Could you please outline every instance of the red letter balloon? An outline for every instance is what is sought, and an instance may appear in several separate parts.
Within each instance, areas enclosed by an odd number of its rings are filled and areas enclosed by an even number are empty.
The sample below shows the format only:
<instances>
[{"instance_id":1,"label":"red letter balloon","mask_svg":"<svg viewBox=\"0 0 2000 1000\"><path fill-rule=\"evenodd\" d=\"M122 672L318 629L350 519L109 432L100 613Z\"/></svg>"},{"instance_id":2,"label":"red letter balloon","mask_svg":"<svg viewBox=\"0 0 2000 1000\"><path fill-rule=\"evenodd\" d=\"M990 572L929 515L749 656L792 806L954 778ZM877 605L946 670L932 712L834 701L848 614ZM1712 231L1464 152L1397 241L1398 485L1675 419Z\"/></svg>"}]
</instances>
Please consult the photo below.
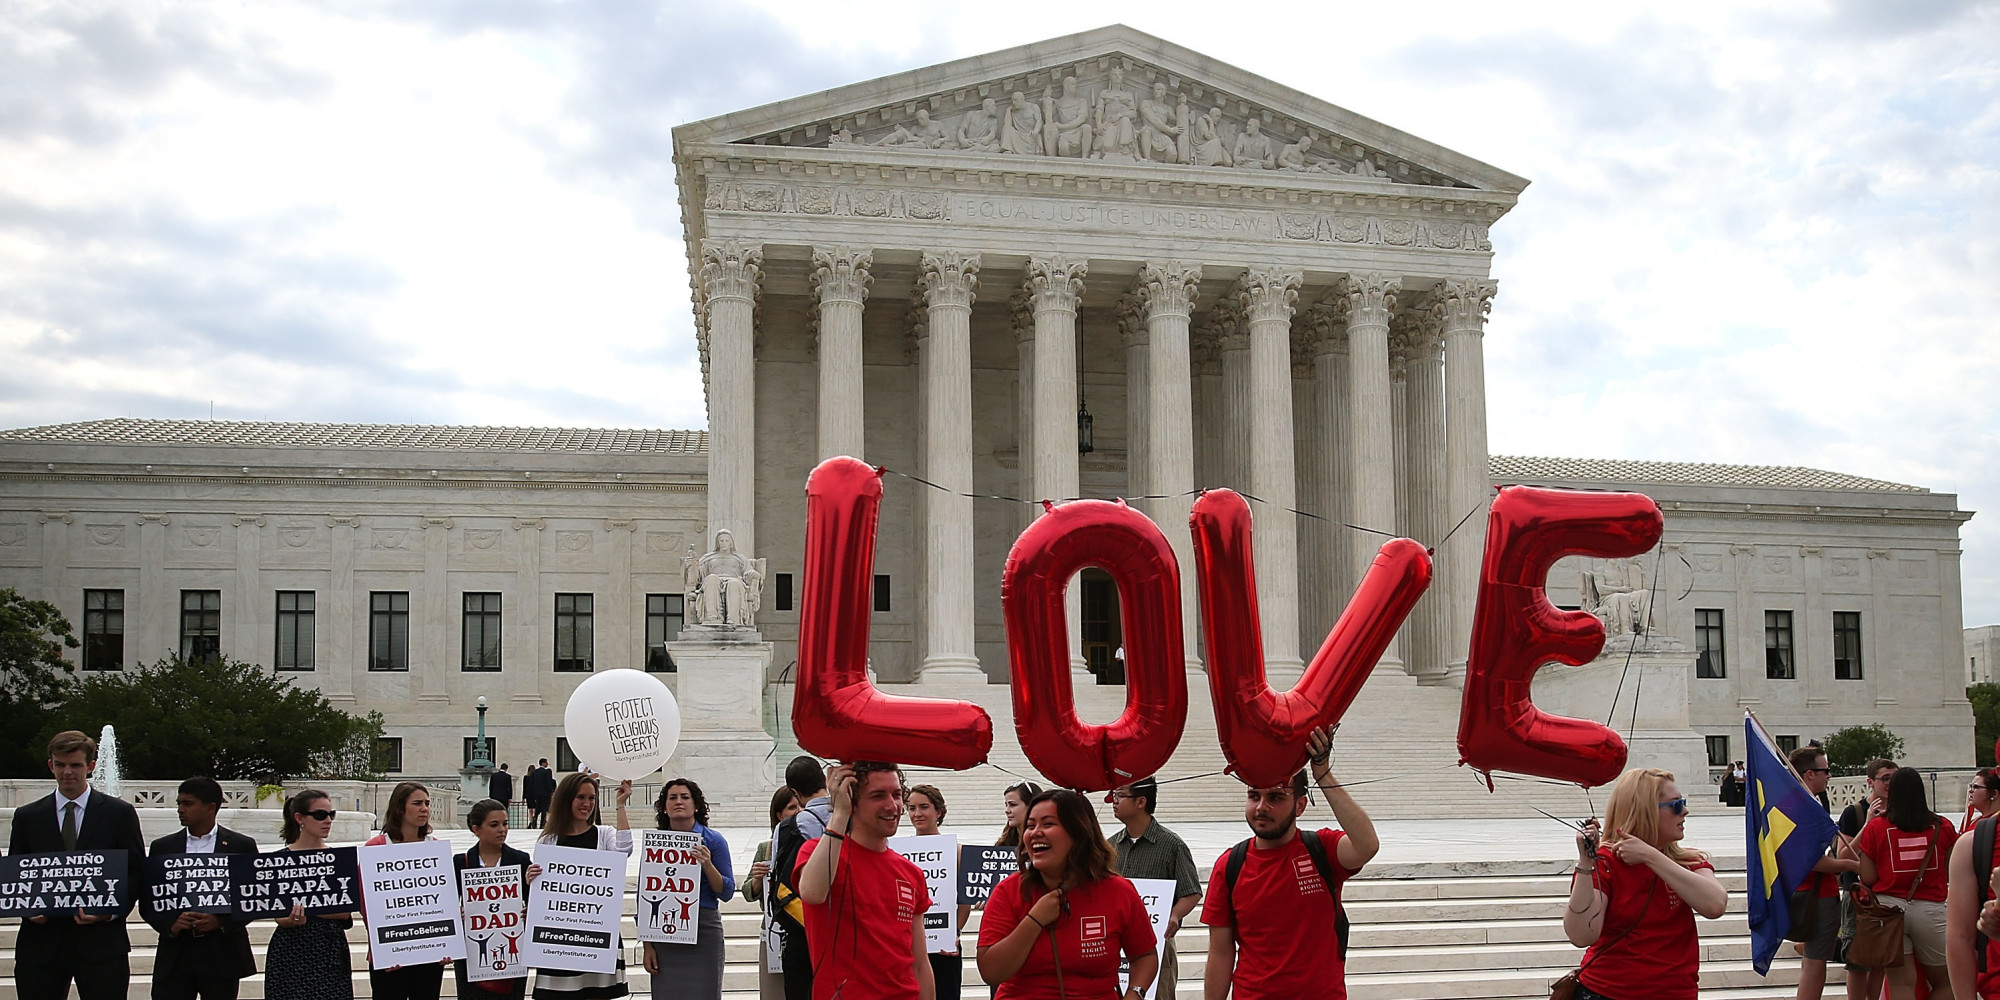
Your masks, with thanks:
<instances>
[{"instance_id":1,"label":"red letter balloon","mask_svg":"<svg viewBox=\"0 0 2000 1000\"><path fill-rule=\"evenodd\" d=\"M1178 570L1170 545L1155 523L1121 502L1078 500L1052 507L1018 538L1008 557L1002 581L1002 601L1011 660L1013 709L1018 738L1027 757L1041 773L1058 785L1083 790L1106 790L1152 774L1169 759L1182 734L1188 712ZM1127 669L1127 706L1109 725L1086 725L1075 714L1063 594L1072 575L1089 565L1106 569L1117 584Z\"/></svg>"},{"instance_id":2,"label":"red letter balloon","mask_svg":"<svg viewBox=\"0 0 2000 1000\"><path fill-rule=\"evenodd\" d=\"M1462 763L1487 772L1502 770L1596 786L1615 780L1626 765L1627 747L1615 731L1595 722L1546 714L1532 704L1531 685L1537 669L1549 661L1575 666L1590 662L1603 648L1604 625L1592 614L1559 610L1546 599L1545 582L1549 567L1565 556L1627 557L1642 554L1659 542L1664 518L1653 500L1640 494L1509 487L1501 490L1491 508L1471 642L1458 740Z\"/></svg>"},{"instance_id":3,"label":"red letter balloon","mask_svg":"<svg viewBox=\"0 0 2000 1000\"><path fill-rule=\"evenodd\" d=\"M969 702L887 695L867 679L872 571L882 489L878 471L851 457L834 457L822 463L808 479L803 593L798 642L798 676L792 723L800 746L817 755L840 760L872 760L962 770L985 762L993 741L992 722L983 708Z\"/></svg>"},{"instance_id":4,"label":"red letter balloon","mask_svg":"<svg viewBox=\"0 0 2000 1000\"><path fill-rule=\"evenodd\" d=\"M1385 543L1346 608L1294 688L1278 694L1267 685L1253 563L1251 513L1246 502L1230 489L1206 491L1196 500L1190 515L1206 639L1207 666L1220 743L1231 772L1255 789L1283 784L1307 761L1306 740L1313 729L1338 723L1431 579L1432 563L1424 546L1404 537Z\"/></svg>"}]
</instances>

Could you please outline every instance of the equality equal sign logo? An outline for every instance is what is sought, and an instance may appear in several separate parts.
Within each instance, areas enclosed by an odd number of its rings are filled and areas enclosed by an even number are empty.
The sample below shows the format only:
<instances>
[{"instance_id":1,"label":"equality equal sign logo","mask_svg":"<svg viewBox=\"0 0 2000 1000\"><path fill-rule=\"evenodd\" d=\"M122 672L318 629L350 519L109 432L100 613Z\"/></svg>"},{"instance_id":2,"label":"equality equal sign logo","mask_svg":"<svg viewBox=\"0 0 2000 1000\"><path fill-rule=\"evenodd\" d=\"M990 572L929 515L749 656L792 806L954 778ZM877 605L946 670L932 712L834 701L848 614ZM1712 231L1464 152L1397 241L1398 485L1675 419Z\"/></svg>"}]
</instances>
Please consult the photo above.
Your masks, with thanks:
<instances>
[{"instance_id":1,"label":"equality equal sign logo","mask_svg":"<svg viewBox=\"0 0 2000 1000\"><path fill-rule=\"evenodd\" d=\"M1906 835L1892 831L1890 836L1893 858L1893 870L1897 872L1909 872L1914 873L1920 870L1929 847L1930 839L1928 831L1924 833Z\"/></svg>"}]
</instances>

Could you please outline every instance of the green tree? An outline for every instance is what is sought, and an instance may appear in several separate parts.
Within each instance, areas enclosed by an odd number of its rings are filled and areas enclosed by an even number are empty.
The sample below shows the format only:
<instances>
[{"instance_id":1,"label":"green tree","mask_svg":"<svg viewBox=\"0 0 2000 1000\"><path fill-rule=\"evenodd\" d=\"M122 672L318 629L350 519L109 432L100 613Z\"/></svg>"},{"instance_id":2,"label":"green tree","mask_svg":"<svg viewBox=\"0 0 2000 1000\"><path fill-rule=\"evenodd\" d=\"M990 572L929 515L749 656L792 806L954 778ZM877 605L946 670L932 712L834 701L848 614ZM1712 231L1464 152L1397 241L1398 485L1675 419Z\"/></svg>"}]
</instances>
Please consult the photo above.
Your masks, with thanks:
<instances>
[{"instance_id":1,"label":"green tree","mask_svg":"<svg viewBox=\"0 0 2000 1000\"><path fill-rule=\"evenodd\" d=\"M0 589L0 732L15 736L0 742L0 777L47 777L45 755L40 744L27 738L46 729L56 705L62 701L73 685L74 664L63 659L63 649L79 647L70 624L57 608L46 602L24 598L12 588Z\"/></svg>"},{"instance_id":2,"label":"green tree","mask_svg":"<svg viewBox=\"0 0 2000 1000\"><path fill-rule=\"evenodd\" d=\"M1882 724L1848 726L1827 736L1823 742L1831 767L1839 774L1857 774L1870 759L1884 758L1900 762L1905 750L1905 741Z\"/></svg>"},{"instance_id":3,"label":"green tree","mask_svg":"<svg viewBox=\"0 0 2000 1000\"><path fill-rule=\"evenodd\" d=\"M1965 691L1972 704L1975 722L1974 743L1975 759L1979 767L1990 767L1996 765L1995 746L1996 740L2000 740L2000 684L1988 682L1970 685Z\"/></svg>"},{"instance_id":4,"label":"green tree","mask_svg":"<svg viewBox=\"0 0 2000 1000\"><path fill-rule=\"evenodd\" d=\"M277 784L291 778L367 777L367 755L356 756L356 747L371 746L381 731L381 716L356 717L334 707L316 690L298 687L257 665L224 657L186 660L176 654L134 670L86 677L57 711L50 729L75 728L93 732L108 722L117 730L123 772L136 779L175 780L194 775Z\"/></svg>"}]
</instances>

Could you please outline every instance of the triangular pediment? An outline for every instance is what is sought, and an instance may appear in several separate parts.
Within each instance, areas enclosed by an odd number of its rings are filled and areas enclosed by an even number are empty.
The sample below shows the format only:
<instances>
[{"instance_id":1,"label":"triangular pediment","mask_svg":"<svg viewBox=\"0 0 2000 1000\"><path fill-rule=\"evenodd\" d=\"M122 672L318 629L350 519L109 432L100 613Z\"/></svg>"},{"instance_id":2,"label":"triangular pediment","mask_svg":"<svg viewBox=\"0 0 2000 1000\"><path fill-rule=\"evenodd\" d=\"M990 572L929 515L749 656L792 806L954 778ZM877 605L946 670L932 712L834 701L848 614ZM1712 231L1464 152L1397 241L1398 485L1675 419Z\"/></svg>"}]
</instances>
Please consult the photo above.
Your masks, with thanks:
<instances>
[{"instance_id":1,"label":"triangular pediment","mask_svg":"<svg viewBox=\"0 0 2000 1000\"><path fill-rule=\"evenodd\" d=\"M817 148L901 163L977 160L1074 160L1081 170L1095 163L1143 164L1244 174L1267 170L1387 185L1447 187L1519 194L1527 180L1326 102L1123 25L1113 26L872 80L682 126L674 130L677 148L709 144Z\"/></svg>"}]
</instances>

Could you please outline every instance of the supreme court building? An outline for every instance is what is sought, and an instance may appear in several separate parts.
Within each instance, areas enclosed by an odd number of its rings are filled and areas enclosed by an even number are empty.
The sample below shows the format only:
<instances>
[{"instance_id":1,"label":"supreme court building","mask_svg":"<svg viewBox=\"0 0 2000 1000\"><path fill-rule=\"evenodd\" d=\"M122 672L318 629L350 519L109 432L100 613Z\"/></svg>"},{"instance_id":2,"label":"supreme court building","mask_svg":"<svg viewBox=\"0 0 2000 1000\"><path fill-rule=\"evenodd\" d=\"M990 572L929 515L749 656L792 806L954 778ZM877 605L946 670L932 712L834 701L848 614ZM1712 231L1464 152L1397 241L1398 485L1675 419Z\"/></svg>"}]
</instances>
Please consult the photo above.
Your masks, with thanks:
<instances>
[{"instance_id":1,"label":"supreme court building","mask_svg":"<svg viewBox=\"0 0 2000 1000\"><path fill-rule=\"evenodd\" d=\"M1513 174L1137 31L1113 26L696 122L674 130L675 154L709 427L697 432L110 420L0 432L0 584L55 603L79 626L86 669L121 669L168 651L218 651L273 666L351 710L382 710L397 771L436 776L458 768L476 697L488 697L501 760L563 759L560 718L569 691L593 670L624 666L663 672L682 700L689 734L671 771L703 774L710 801L758 822L784 754L799 622L806 476L825 457L850 454L887 469L876 555L869 664L880 682L909 694L978 700L995 716L995 762L1027 768L1012 734L1000 582L1009 546L1047 499L1124 496L1159 523L1180 561L1190 700L1188 732L1167 773L1200 774L1220 767L1205 679L1187 514L1196 488L1230 487L1253 498L1257 592L1272 683L1285 688L1315 651L1386 533L1437 545L1435 580L1342 725L1342 766L1384 774L1450 767L1489 495L1505 482L1648 492L1666 509L1666 543L1629 566L1565 562L1550 578L1557 604L1649 610L1601 663L1536 684L1549 706L1599 718L1622 697L1636 759L1673 767L1686 783L1741 753L1741 710L1755 708L1782 740L1880 720L1909 739L1912 762L1947 766L1971 759L1971 715L1962 690L1957 498L1906 485L1808 469L1489 457L1482 341L1495 289L1489 234L1528 183ZM1087 569L1070 587L1076 698L1086 721L1107 722L1124 703L1117 599L1108 575ZM747 627L692 628L701 561L723 529L752 566ZM1356 791L1378 816L1523 814L1534 794L1441 800L1383 784ZM1232 778L1210 778L1180 796L1241 803Z\"/></svg>"}]
</instances>

